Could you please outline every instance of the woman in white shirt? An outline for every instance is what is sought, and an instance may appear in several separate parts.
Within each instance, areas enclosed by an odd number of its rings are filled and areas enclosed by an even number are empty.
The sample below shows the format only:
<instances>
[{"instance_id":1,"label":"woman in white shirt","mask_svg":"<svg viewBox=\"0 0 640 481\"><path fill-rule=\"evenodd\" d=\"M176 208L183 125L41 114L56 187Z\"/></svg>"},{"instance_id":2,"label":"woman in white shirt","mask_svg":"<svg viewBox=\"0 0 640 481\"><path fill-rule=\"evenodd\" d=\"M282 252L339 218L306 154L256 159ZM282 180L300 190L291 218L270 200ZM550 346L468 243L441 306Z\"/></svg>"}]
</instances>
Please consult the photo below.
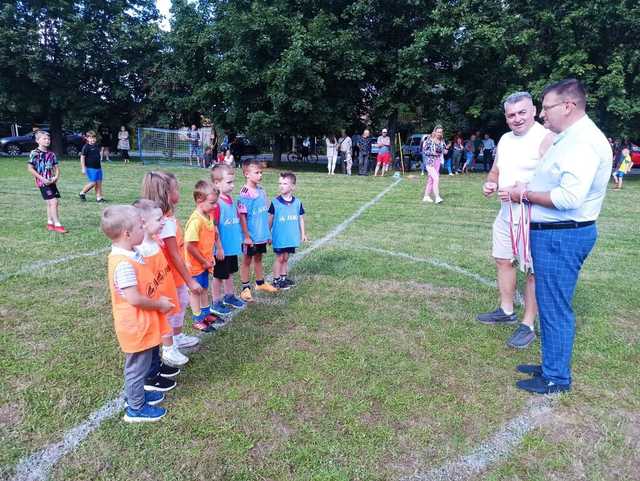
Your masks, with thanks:
<instances>
[{"instance_id":1,"label":"woman in white shirt","mask_svg":"<svg viewBox=\"0 0 640 481\"><path fill-rule=\"evenodd\" d=\"M338 143L335 135L331 133L326 139L327 156L328 164L327 163L328 171L328 175L335 175L335 169L337 160L338 152Z\"/></svg>"}]
</instances>

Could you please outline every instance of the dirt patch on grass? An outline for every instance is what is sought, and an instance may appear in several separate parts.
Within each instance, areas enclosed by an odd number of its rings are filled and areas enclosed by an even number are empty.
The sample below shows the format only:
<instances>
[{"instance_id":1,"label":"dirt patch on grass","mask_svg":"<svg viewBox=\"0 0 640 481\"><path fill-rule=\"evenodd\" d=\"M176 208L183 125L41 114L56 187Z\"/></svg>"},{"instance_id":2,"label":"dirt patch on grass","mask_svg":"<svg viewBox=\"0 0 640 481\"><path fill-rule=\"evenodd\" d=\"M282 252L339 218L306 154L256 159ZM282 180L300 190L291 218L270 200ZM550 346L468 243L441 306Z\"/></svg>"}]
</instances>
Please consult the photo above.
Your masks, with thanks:
<instances>
[{"instance_id":1,"label":"dirt patch on grass","mask_svg":"<svg viewBox=\"0 0 640 481\"><path fill-rule=\"evenodd\" d=\"M260 461L268 458L271 454L279 449L288 441L295 430L285 422L283 418L278 413L271 413L270 428L268 434L269 436L257 441L249 452L251 459L255 461Z\"/></svg>"},{"instance_id":2,"label":"dirt patch on grass","mask_svg":"<svg viewBox=\"0 0 640 481\"><path fill-rule=\"evenodd\" d=\"M21 424L23 420L24 416L23 404L16 402L11 402L0 405L0 426L10 429L13 427Z\"/></svg>"},{"instance_id":3,"label":"dirt patch on grass","mask_svg":"<svg viewBox=\"0 0 640 481\"><path fill-rule=\"evenodd\" d=\"M617 317L611 319L611 323L616 329L616 333L622 337L626 341L630 343L640 343L640 323L638 317L632 318L628 316L621 315L617 315Z\"/></svg>"}]
</instances>

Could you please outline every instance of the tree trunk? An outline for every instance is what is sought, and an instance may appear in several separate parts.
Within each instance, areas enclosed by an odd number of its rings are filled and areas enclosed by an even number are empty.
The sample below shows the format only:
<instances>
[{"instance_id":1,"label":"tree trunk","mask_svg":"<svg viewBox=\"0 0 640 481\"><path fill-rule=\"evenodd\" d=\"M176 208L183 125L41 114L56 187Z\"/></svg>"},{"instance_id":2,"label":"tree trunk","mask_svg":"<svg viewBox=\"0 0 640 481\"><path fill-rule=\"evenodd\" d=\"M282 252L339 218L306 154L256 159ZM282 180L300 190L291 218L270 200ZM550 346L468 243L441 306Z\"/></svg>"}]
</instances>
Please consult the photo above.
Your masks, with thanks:
<instances>
[{"instance_id":1,"label":"tree trunk","mask_svg":"<svg viewBox=\"0 0 640 481\"><path fill-rule=\"evenodd\" d=\"M281 135L277 134L273 136L272 151L273 155L272 162L272 166L276 167L280 165L281 161L282 149L282 139Z\"/></svg>"},{"instance_id":2,"label":"tree trunk","mask_svg":"<svg viewBox=\"0 0 640 481\"><path fill-rule=\"evenodd\" d=\"M55 154L59 158L65 154L65 149L63 136L62 119L62 115L61 111L57 110L51 110L49 119L50 125L51 149Z\"/></svg>"}]
</instances>

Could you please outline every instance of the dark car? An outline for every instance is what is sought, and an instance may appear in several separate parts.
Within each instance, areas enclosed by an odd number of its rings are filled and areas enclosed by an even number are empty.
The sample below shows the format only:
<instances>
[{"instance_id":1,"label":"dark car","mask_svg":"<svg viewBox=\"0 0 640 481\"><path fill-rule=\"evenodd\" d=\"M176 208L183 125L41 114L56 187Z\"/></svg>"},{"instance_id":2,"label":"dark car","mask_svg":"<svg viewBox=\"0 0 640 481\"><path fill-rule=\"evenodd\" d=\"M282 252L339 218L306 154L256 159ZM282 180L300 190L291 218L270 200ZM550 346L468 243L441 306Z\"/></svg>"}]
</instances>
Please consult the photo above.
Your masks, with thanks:
<instances>
[{"instance_id":1,"label":"dark car","mask_svg":"<svg viewBox=\"0 0 640 481\"><path fill-rule=\"evenodd\" d=\"M19 136L12 136L0 138L0 153L8 155L15 156L29 152L37 147L34 131L27 134ZM65 130L63 133L63 149L66 154L70 156L77 156L86 140L81 135ZM47 131L47 129L41 129Z\"/></svg>"},{"instance_id":2,"label":"dark car","mask_svg":"<svg viewBox=\"0 0 640 481\"><path fill-rule=\"evenodd\" d=\"M258 155L258 147L253 143L246 137L238 134L237 138L241 146L241 155L245 155L254 156Z\"/></svg>"}]
</instances>

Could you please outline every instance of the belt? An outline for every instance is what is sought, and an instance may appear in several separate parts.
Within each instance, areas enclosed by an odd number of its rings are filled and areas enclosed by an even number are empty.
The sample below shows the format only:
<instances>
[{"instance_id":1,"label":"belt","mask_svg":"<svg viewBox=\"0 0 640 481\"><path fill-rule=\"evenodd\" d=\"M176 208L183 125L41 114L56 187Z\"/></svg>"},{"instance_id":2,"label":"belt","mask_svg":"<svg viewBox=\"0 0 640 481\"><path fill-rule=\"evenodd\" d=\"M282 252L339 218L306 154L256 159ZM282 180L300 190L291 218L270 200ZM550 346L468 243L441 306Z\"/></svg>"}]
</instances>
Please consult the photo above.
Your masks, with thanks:
<instances>
[{"instance_id":1,"label":"belt","mask_svg":"<svg viewBox=\"0 0 640 481\"><path fill-rule=\"evenodd\" d=\"M550 222L546 223L542 222L531 222L530 227L531 230L546 230L567 229L571 229L584 227L589 226L595 224L595 220L590 221L585 221L581 222L573 221L568 221Z\"/></svg>"}]
</instances>

